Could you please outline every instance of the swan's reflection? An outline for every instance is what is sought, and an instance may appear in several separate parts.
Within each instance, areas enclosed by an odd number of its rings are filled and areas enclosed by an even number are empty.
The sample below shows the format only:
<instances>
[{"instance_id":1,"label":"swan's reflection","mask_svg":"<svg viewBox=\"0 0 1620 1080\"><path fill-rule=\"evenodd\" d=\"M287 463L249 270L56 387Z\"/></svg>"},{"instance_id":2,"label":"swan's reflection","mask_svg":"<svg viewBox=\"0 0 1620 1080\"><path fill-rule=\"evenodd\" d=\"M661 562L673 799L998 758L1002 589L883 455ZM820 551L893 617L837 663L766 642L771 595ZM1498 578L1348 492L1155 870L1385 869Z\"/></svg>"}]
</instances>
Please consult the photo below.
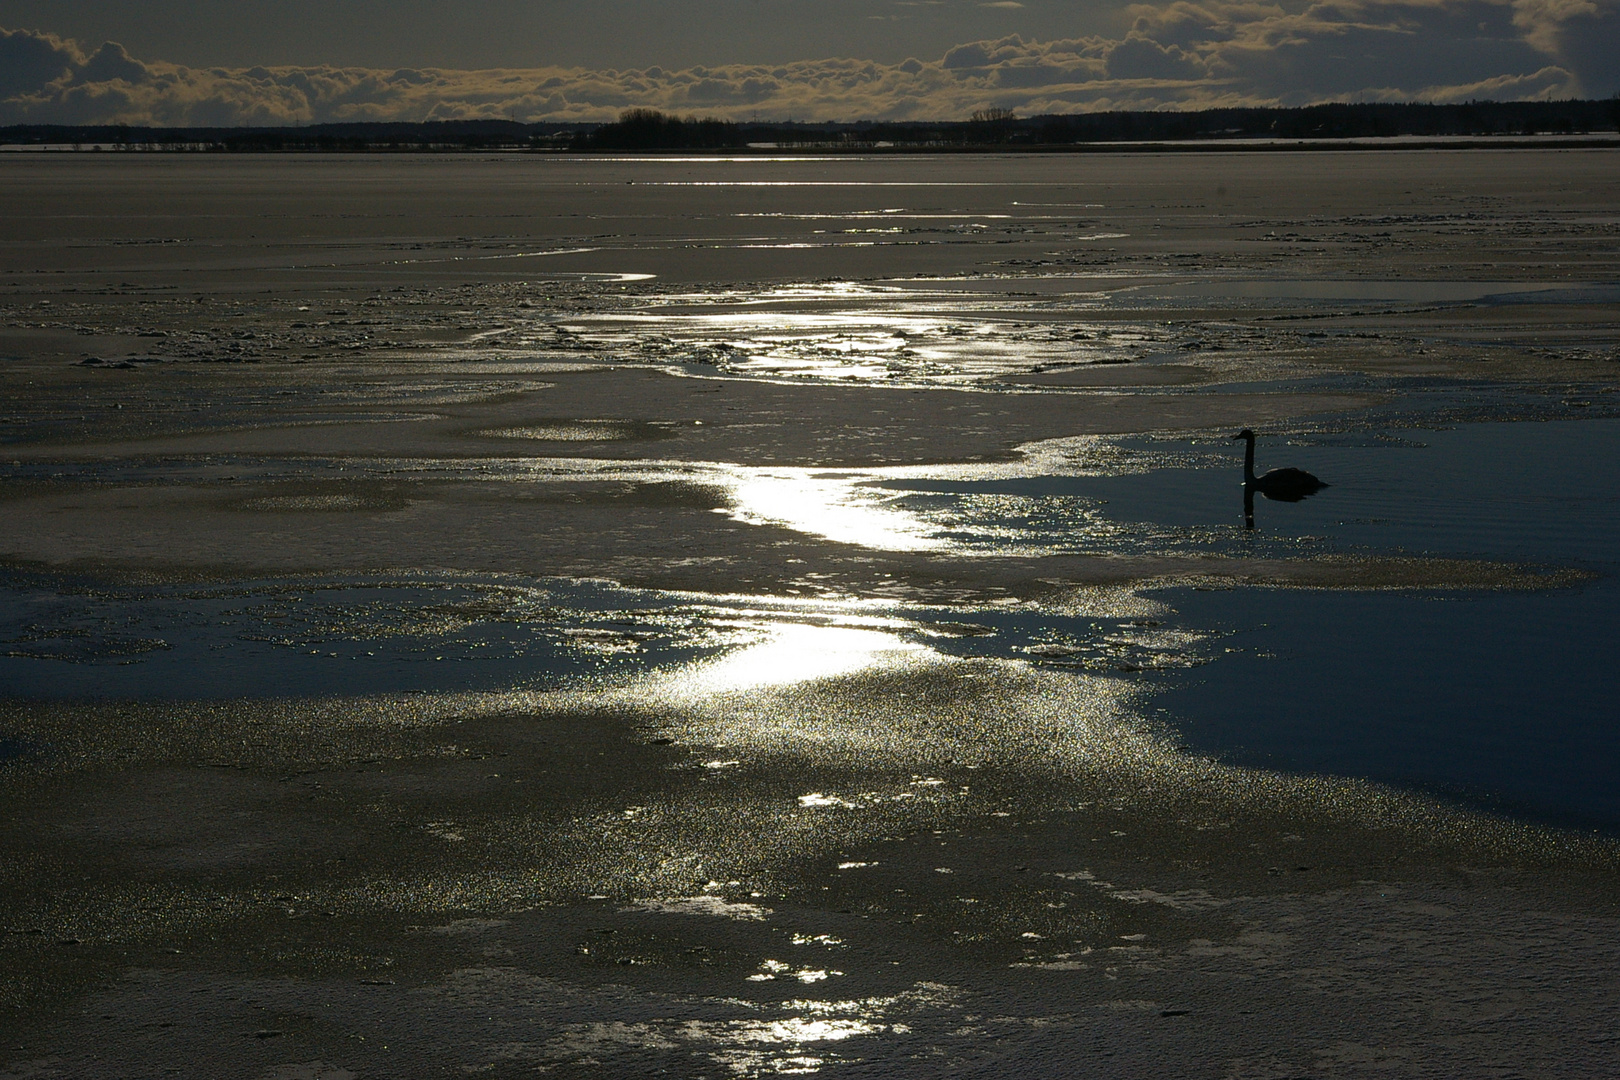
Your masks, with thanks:
<instances>
[{"instance_id":1,"label":"swan's reflection","mask_svg":"<svg viewBox=\"0 0 1620 1080\"><path fill-rule=\"evenodd\" d=\"M1255 456L1256 434L1250 429L1246 428L1230 438L1245 440L1244 487L1244 513L1246 529L1254 529L1254 495L1258 493L1273 501L1298 502L1329 486L1314 475L1299 469L1288 467L1272 470L1258 477L1255 473Z\"/></svg>"}]
</instances>

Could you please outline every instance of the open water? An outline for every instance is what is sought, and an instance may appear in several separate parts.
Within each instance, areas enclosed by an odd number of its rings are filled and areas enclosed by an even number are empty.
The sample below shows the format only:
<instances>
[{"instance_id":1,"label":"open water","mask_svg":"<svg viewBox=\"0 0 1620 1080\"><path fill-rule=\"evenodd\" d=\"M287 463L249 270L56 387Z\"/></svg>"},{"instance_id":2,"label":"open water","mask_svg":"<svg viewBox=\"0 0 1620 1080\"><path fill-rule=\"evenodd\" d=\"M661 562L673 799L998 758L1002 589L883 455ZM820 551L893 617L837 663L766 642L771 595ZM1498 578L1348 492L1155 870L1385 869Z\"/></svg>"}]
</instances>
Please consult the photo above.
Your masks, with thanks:
<instances>
[{"instance_id":1,"label":"open water","mask_svg":"<svg viewBox=\"0 0 1620 1080\"><path fill-rule=\"evenodd\" d=\"M1356 777L1429 791L1506 814L1577 827L1620 830L1620 729L1614 709L1620 622L1614 543L1620 524L1620 420L1596 419L1373 429L1328 425L1262 444L1262 462L1284 459L1328 479L1331 487L1299 505L1258 502L1256 530L1241 527L1240 445L1212 437L1107 439L1109 467L968 479L959 468L896 480L843 473L836 500L917 543L973 550L1247 554L1293 557L1404 555L1509 561L1569 573L1553 587L1523 591L1150 587L1151 618L1026 605L954 607L628 590L600 583L487 576L270 580L216 586L116 587L54 576L9 574L0 603L0 695L21 698L213 699L623 685L644 672L674 670L756 644L784 625L859 627L949 655L998 657L1081 671L1125 672L1149 684L1151 716L1184 748L1242 765ZM1100 456L1094 439L1080 456L1031 455L1039 465ZM900 496L861 502L873 490Z\"/></svg>"}]
</instances>

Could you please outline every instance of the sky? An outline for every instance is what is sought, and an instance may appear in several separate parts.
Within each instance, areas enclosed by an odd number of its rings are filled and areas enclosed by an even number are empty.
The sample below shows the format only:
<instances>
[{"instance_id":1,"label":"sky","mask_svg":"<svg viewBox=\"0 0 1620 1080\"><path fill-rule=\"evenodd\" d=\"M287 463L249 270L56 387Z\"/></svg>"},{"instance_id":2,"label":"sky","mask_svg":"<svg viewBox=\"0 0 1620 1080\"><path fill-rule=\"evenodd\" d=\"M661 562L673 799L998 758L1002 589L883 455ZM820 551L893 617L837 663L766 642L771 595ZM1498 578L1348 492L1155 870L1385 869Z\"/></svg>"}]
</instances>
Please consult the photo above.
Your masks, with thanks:
<instances>
[{"instance_id":1,"label":"sky","mask_svg":"<svg viewBox=\"0 0 1620 1080\"><path fill-rule=\"evenodd\" d=\"M979 108L1006 108L1020 115L1123 109L1182 109L1229 105L1300 105L1328 101L1447 101L1609 97L1620 92L1620 0L1176 0L1138 4L1119 0L484 0L0 0L0 123L118 123L175 125L264 125L499 117L535 122L607 120L630 106L743 120L964 119Z\"/></svg>"}]
</instances>

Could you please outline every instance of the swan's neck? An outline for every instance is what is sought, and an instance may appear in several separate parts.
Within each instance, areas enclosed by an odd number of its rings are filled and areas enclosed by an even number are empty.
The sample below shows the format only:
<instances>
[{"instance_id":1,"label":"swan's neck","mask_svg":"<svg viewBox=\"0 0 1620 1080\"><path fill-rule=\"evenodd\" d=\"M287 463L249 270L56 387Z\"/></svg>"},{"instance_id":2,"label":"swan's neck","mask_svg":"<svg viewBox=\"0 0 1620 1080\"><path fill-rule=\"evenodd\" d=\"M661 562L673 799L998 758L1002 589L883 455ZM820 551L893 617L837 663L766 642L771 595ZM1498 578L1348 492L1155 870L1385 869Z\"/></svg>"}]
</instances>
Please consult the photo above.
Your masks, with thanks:
<instances>
[{"instance_id":1,"label":"swan's neck","mask_svg":"<svg viewBox=\"0 0 1620 1080\"><path fill-rule=\"evenodd\" d=\"M1252 484L1255 479L1255 439L1252 435L1245 438L1245 454L1244 479L1246 484Z\"/></svg>"}]
</instances>

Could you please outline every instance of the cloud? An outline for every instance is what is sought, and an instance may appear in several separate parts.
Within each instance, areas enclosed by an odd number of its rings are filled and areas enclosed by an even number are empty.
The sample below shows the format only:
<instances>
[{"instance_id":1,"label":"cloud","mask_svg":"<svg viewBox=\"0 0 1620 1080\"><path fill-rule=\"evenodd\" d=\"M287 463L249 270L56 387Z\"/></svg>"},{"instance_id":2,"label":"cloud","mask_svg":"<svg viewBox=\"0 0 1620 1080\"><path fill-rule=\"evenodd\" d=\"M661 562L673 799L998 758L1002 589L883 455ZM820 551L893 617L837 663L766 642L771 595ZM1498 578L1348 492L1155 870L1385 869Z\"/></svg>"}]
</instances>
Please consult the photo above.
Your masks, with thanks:
<instances>
[{"instance_id":1,"label":"cloud","mask_svg":"<svg viewBox=\"0 0 1620 1080\"><path fill-rule=\"evenodd\" d=\"M1105 69L1109 77L1116 79L1145 79L1186 80L1199 79L1209 74L1208 64L1195 53L1187 51L1177 44L1164 45L1147 37L1134 33L1110 48L1106 55Z\"/></svg>"},{"instance_id":2,"label":"cloud","mask_svg":"<svg viewBox=\"0 0 1620 1080\"><path fill-rule=\"evenodd\" d=\"M1023 115L1111 109L1169 109L1240 105L1300 105L1326 101L1525 99L1607 95L1620 89L1620 0L1322 0L1287 8L1260 0L1174 0L1126 8L1131 27L1124 36L1035 41L1016 36L960 44L933 61L913 57L892 66L859 59L805 60L787 64L599 70L573 68L460 70L315 67L195 68L134 58L114 42L92 49L46 33L0 30L0 123L118 123L172 125L291 125L339 121L512 118L528 122L612 120L624 107L643 107L740 119L961 119L983 108L1006 108Z\"/></svg>"},{"instance_id":3,"label":"cloud","mask_svg":"<svg viewBox=\"0 0 1620 1080\"><path fill-rule=\"evenodd\" d=\"M122 81L134 84L145 82L148 77L146 66L131 58L122 45L108 41L76 71L75 80L84 83Z\"/></svg>"},{"instance_id":4,"label":"cloud","mask_svg":"<svg viewBox=\"0 0 1620 1080\"><path fill-rule=\"evenodd\" d=\"M84 62L74 43L62 41L54 36L0 29L0 94L9 97L21 91L43 86L71 75L75 65Z\"/></svg>"},{"instance_id":5,"label":"cloud","mask_svg":"<svg viewBox=\"0 0 1620 1080\"><path fill-rule=\"evenodd\" d=\"M1444 104L1460 103L1473 100L1550 100L1565 96L1569 77L1565 70L1553 65L1527 75L1507 75L1494 77L1472 84L1428 88L1420 95L1423 100ZM1383 100L1397 100L1391 96Z\"/></svg>"},{"instance_id":6,"label":"cloud","mask_svg":"<svg viewBox=\"0 0 1620 1080\"><path fill-rule=\"evenodd\" d=\"M986 45L989 43L979 42L956 46L948 51L943 58L942 66L948 70L983 68L990 64L990 57Z\"/></svg>"},{"instance_id":7,"label":"cloud","mask_svg":"<svg viewBox=\"0 0 1620 1080\"><path fill-rule=\"evenodd\" d=\"M1526 41L1574 72L1581 91L1593 98L1620 94L1620 0L1516 0L1513 4L1513 23L1524 35Z\"/></svg>"}]
</instances>

